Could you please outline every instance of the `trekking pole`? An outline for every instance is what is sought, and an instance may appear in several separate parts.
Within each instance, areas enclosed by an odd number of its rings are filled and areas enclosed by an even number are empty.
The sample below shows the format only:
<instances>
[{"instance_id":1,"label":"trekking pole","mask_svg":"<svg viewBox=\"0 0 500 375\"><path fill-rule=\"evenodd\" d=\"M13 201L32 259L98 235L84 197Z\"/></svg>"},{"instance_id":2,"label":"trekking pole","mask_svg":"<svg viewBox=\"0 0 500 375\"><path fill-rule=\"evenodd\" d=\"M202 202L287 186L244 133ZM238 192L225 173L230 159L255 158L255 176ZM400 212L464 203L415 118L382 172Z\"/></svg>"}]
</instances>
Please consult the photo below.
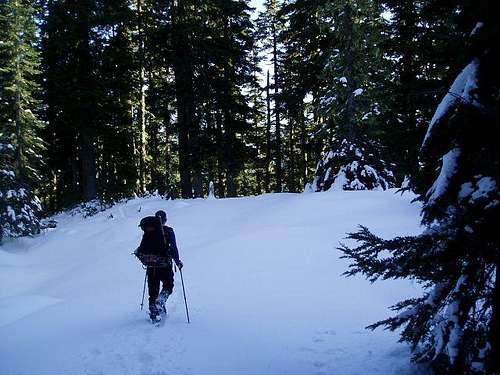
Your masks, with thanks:
<instances>
[{"instance_id":1,"label":"trekking pole","mask_svg":"<svg viewBox=\"0 0 500 375\"><path fill-rule=\"evenodd\" d=\"M147 276L147 268L146 270L144 280L143 288L142 299L140 306L141 306L141 311L143 310L143 306L145 293L146 280Z\"/></svg>"},{"instance_id":2,"label":"trekking pole","mask_svg":"<svg viewBox=\"0 0 500 375\"><path fill-rule=\"evenodd\" d=\"M184 299L186 312L187 319L188 325L190 322L188 307L186 296L184 283L183 278L182 270L183 269L179 268L179 272L180 272L182 286Z\"/></svg>"}]
</instances>

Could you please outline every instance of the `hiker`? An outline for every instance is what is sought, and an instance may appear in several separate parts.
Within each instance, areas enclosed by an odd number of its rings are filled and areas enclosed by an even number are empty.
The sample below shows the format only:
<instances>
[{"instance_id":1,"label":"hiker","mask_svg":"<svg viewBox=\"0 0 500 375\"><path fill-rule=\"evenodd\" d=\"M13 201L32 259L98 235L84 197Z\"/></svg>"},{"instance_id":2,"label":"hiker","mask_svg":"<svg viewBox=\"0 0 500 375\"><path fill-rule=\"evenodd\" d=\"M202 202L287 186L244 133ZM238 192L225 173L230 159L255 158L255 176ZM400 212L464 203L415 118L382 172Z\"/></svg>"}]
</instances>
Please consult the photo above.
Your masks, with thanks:
<instances>
[{"instance_id":1,"label":"hiker","mask_svg":"<svg viewBox=\"0 0 500 375\"><path fill-rule=\"evenodd\" d=\"M180 260L174 232L173 228L166 225L167 217L166 212L161 210L156 212L154 217L149 216L142 219L140 225L144 232L137 254L152 255L157 256L157 261L153 264L149 264L146 271L147 275L150 317L152 321L160 320L162 315L166 314L165 303L173 290L174 284L174 274L172 268L172 259L180 270L184 266ZM160 293L160 281L163 286Z\"/></svg>"}]
</instances>

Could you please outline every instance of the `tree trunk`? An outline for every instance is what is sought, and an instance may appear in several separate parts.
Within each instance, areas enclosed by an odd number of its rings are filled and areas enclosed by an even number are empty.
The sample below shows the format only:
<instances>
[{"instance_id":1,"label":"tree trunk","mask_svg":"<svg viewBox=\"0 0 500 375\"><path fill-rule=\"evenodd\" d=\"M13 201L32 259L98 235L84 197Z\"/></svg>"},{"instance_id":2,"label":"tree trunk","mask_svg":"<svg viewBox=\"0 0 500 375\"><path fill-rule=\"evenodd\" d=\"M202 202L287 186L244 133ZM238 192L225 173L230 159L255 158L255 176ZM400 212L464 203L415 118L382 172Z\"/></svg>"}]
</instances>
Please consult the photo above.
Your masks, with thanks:
<instances>
[{"instance_id":1,"label":"tree trunk","mask_svg":"<svg viewBox=\"0 0 500 375\"><path fill-rule=\"evenodd\" d=\"M188 31L186 25L187 11L180 1L174 8L172 13L173 27L173 34L172 39L174 55L173 67L174 69L176 98L177 102L177 118L179 133L179 167L181 190L181 194L183 198L193 198L192 176L191 172L190 141L189 137L193 126L195 106L194 101L193 76L191 56L189 54L189 44Z\"/></svg>"},{"instance_id":2,"label":"tree trunk","mask_svg":"<svg viewBox=\"0 0 500 375\"><path fill-rule=\"evenodd\" d=\"M224 87L223 97L224 97L223 115L225 140L224 145L226 169L226 183L227 197L237 197L237 164L235 150L236 139L235 132L235 120L229 104L232 103L230 90L231 84L231 79L230 70L232 65L232 61L226 61L224 65L223 77ZM226 18L224 22L224 39L228 41L232 37L229 33L229 19Z\"/></svg>"},{"instance_id":3,"label":"tree trunk","mask_svg":"<svg viewBox=\"0 0 500 375\"><path fill-rule=\"evenodd\" d=\"M419 140L419 131L417 127L417 117L414 92L417 79L417 74L414 61L415 57L414 53L416 32L416 19L414 2L410 0L405 0L405 4L404 9L401 15L400 29L403 51L401 58L400 71L400 86L403 106L402 113L405 129L407 134L405 142L403 161L402 159L401 166L404 170L406 174L412 174L416 172L418 168L418 156L419 148L414 146Z\"/></svg>"},{"instance_id":4,"label":"tree trunk","mask_svg":"<svg viewBox=\"0 0 500 375\"><path fill-rule=\"evenodd\" d=\"M351 142L355 142L357 135L357 128L355 120L355 115L356 111L354 90L356 90L356 81L354 75L355 53L354 49L353 36L354 29L352 10L351 5L346 5L344 10L345 24L345 30L349 33L346 49L346 62L345 75L347 78L347 96L344 120L344 134L346 139Z\"/></svg>"},{"instance_id":5,"label":"tree trunk","mask_svg":"<svg viewBox=\"0 0 500 375\"><path fill-rule=\"evenodd\" d=\"M80 166L80 178L81 192L83 201L88 201L97 197L96 161L95 151L92 137L83 130L82 131L79 138L80 144L79 156Z\"/></svg>"},{"instance_id":6,"label":"tree trunk","mask_svg":"<svg viewBox=\"0 0 500 375\"><path fill-rule=\"evenodd\" d=\"M277 47L276 22L275 16L272 22L273 52L274 81L274 90L275 112L275 131L276 153L276 191L281 193L282 189L282 157L281 136L280 113L279 90L279 83Z\"/></svg>"},{"instance_id":7,"label":"tree trunk","mask_svg":"<svg viewBox=\"0 0 500 375\"><path fill-rule=\"evenodd\" d=\"M205 110L205 117L207 132L207 136L211 145L207 151L208 156L207 161L207 166L208 182L215 183L217 174L216 169L216 160L217 138L217 133L213 113L212 104L209 104Z\"/></svg>"},{"instance_id":8,"label":"tree trunk","mask_svg":"<svg viewBox=\"0 0 500 375\"><path fill-rule=\"evenodd\" d=\"M83 201L91 200L97 197L97 176L95 140L93 135L98 125L95 110L98 106L95 95L97 88L97 84L92 65L96 63L93 60L91 48L91 14L90 3L84 3L86 4L79 18L79 29L82 40L78 44L76 49L77 63L75 75L76 90L77 96L74 100L77 104L74 115L76 116L78 136L79 150L79 179L81 195Z\"/></svg>"},{"instance_id":9,"label":"tree trunk","mask_svg":"<svg viewBox=\"0 0 500 375\"><path fill-rule=\"evenodd\" d=\"M294 124L297 117L296 113L298 113L294 109L293 113L289 113L288 126L288 155L289 153L288 162L287 173L288 177L287 186L289 192L296 192L295 175L296 175L295 170L296 166L295 166L294 143L294 138L293 134L294 130Z\"/></svg>"},{"instance_id":10,"label":"tree trunk","mask_svg":"<svg viewBox=\"0 0 500 375\"><path fill-rule=\"evenodd\" d=\"M307 167L307 134L305 121L304 116L303 102L301 102L300 109L300 131L301 153L301 163L300 167L302 180L301 183L301 187L304 188L308 180Z\"/></svg>"},{"instance_id":11,"label":"tree trunk","mask_svg":"<svg viewBox=\"0 0 500 375\"><path fill-rule=\"evenodd\" d=\"M189 137L190 143L190 156L192 172L192 184L194 196L196 198L204 197L203 187L201 157L200 134L199 123L195 116L192 121L191 124L191 129ZM192 105L194 106L194 102Z\"/></svg>"},{"instance_id":12,"label":"tree trunk","mask_svg":"<svg viewBox=\"0 0 500 375\"><path fill-rule=\"evenodd\" d=\"M218 145L216 153L217 153L217 186L219 199L225 197L224 172L224 162L223 145L224 145L222 129L222 117L220 111L217 111L215 115L216 117L216 144Z\"/></svg>"},{"instance_id":13,"label":"tree trunk","mask_svg":"<svg viewBox=\"0 0 500 375\"><path fill-rule=\"evenodd\" d=\"M224 149L226 168L226 192L227 197L237 197L237 184L236 179L237 175L236 160L235 161L236 156L234 151L235 147L234 147L236 140L233 127L231 114L226 105L224 111L224 122L225 136ZM230 95L227 91L225 95Z\"/></svg>"},{"instance_id":14,"label":"tree trunk","mask_svg":"<svg viewBox=\"0 0 500 375\"><path fill-rule=\"evenodd\" d=\"M161 182L159 188L160 194L164 194L171 193L167 190L171 187L171 182L169 181L171 174L170 172L172 168L172 158L170 146L171 126L171 122L170 113L168 107L163 109L162 114L163 125L165 129L165 146L163 158L164 162L165 170L165 174L161 178Z\"/></svg>"},{"instance_id":15,"label":"tree trunk","mask_svg":"<svg viewBox=\"0 0 500 375\"><path fill-rule=\"evenodd\" d=\"M139 59L139 101L138 112L139 130L140 134L139 139L139 157L140 155L139 164L139 189L142 193L146 191L146 161L145 163L146 155L146 106L145 83L145 67L144 44L144 33L143 29L144 25L143 18L142 0L137 0L138 24L138 37Z\"/></svg>"},{"instance_id":16,"label":"tree trunk","mask_svg":"<svg viewBox=\"0 0 500 375\"><path fill-rule=\"evenodd\" d=\"M271 113L270 100L271 102L270 95L270 73L268 69L267 74L266 97L267 116L266 129L266 149L265 172L265 178L264 183L266 192L270 192L270 174L271 152Z\"/></svg>"},{"instance_id":17,"label":"tree trunk","mask_svg":"<svg viewBox=\"0 0 500 375\"><path fill-rule=\"evenodd\" d=\"M17 179L21 184L25 182L25 174L24 151L24 139L22 122L21 113L21 94L19 90L19 86L16 87L15 102L15 118L16 138L17 144L15 158L15 163L17 167ZM16 76L20 76L20 73L16 71Z\"/></svg>"}]
</instances>

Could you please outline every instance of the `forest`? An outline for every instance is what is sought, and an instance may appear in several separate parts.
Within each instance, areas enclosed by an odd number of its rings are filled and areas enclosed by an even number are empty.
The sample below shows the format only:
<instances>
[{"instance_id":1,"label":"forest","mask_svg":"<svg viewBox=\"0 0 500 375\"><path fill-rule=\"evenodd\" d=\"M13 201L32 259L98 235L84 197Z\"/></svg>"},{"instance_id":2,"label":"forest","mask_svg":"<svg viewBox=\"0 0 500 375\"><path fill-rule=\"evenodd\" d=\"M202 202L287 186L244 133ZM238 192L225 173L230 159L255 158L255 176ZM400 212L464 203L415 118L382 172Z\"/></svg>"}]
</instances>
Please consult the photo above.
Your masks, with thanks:
<instances>
[{"instance_id":1,"label":"forest","mask_svg":"<svg viewBox=\"0 0 500 375\"><path fill-rule=\"evenodd\" d=\"M467 58L466 37L473 27L477 13L473 2L360 0L356 1L266 1L258 14L246 1L193 0L173 1L128 0L19 2L7 0L2 9L1 79L3 103L1 109L3 150L10 151L2 160L2 170L15 172L15 183L40 198L44 211L52 212L94 199L112 201L156 191L169 197L206 197L210 181L218 197L231 197L269 192L299 192L305 189L328 190L338 169L346 169L344 189L370 189L419 183L417 152L434 108Z\"/></svg>"},{"instance_id":2,"label":"forest","mask_svg":"<svg viewBox=\"0 0 500 375\"><path fill-rule=\"evenodd\" d=\"M157 196L170 200L213 197L228 198L256 196L268 193L311 193L331 191L391 190L411 194L421 207L422 234L383 239L363 225L347 234L348 243L338 245L343 257L352 262L345 276L363 275L370 280L416 279L424 288L423 297L406 299L393 306L396 316L371 325L401 331L401 340L411 344L415 360L433 364L438 374L500 374L500 256L498 226L500 215L500 22L498 4L492 0L1 0L0 4L0 242L18 237L35 236L56 225L52 215L81 206L88 216L135 198Z\"/></svg>"}]
</instances>

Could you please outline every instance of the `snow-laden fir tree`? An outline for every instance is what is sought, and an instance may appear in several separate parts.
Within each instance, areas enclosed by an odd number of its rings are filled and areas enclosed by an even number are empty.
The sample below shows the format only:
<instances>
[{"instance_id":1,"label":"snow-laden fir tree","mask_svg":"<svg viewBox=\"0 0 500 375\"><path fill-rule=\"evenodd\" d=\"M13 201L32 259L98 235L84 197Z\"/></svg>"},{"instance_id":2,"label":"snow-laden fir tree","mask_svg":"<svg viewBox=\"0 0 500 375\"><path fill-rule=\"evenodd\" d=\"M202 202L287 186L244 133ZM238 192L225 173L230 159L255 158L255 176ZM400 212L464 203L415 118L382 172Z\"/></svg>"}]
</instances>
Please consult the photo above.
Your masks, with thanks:
<instances>
[{"instance_id":1,"label":"snow-laden fir tree","mask_svg":"<svg viewBox=\"0 0 500 375\"><path fill-rule=\"evenodd\" d=\"M323 28L334 39L323 74L324 87L320 106L320 111L325 125L322 134L329 133L330 137L325 155L318 163L313 187L316 191L327 190L331 188L347 190L386 189L393 185L394 176L380 156L380 145L375 141L376 130L380 109L376 99L378 77L382 72L383 61L378 43L381 25L381 10L377 2L370 0L345 0L333 2L328 2L322 7L321 16Z\"/></svg>"},{"instance_id":2,"label":"snow-laden fir tree","mask_svg":"<svg viewBox=\"0 0 500 375\"><path fill-rule=\"evenodd\" d=\"M40 180L39 169L41 162L40 152L44 146L37 134L42 125L36 114L39 104L36 98L38 87L36 80L38 74L39 58L35 45L37 38L36 34L35 11L32 1L18 0L11 0L0 3L0 230L0 238L21 236L38 233L40 227L39 218L40 205L31 187Z\"/></svg>"},{"instance_id":3,"label":"snow-laden fir tree","mask_svg":"<svg viewBox=\"0 0 500 375\"><path fill-rule=\"evenodd\" d=\"M415 360L431 363L438 373L459 375L474 374L500 374L500 232L498 227L500 220L500 71L499 21L487 17L494 17L495 12L485 11L471 34L473 50L470 62L460 73L438 107L431 121L421 149L421 161L426 169L433 165L432 160L441 159L441 169L423 197L422 222L425 229L421 235L400 237L389 240L381 239L363 227L356 233L350 234L348 238L359 242L355 249L342 245L344 256L354 261L346 275L365 274L369 280L409 278L421 283L424 288L424 295L397 303L393 308L399 314L370 326L383 326L392 330L401 328L401 340L411 343Z\"/></svg>"}]
</instances>

